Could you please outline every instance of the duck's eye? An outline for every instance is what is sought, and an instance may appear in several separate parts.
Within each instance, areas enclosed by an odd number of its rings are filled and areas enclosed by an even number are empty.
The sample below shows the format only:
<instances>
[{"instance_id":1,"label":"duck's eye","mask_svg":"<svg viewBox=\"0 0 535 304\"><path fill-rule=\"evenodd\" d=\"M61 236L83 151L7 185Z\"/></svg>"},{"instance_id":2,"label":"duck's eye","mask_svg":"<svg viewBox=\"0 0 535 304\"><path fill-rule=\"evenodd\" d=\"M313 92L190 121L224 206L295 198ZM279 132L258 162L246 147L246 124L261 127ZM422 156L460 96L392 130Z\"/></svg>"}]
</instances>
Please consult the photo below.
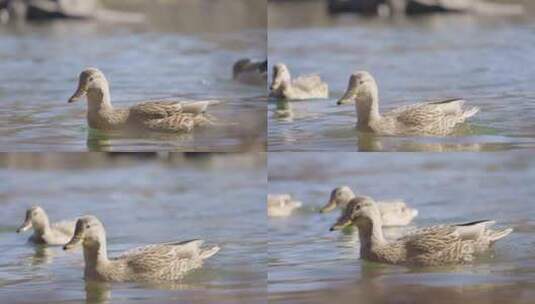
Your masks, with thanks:
<instances>
[{"instance_id":1,"label":"duck's eye","mask_svg":"<svg viewBox=\"0 0 535 304\"><path fill-rule=\"evenodd\" d=\"M94 78L93 76L91 77L89 77L88 81L91 82L95 79Z\"/></svg>"},{"instance_id":2,"label":"duck's eye","mask_svg":"<svg viewBox=\"0 0 535 304\"><path fill-rule=\"evenodd\" d=\"M365 82L362 80L361 80L359 81L359 85L361 85Z\"/></svg>"},{"instance_id":3,"label":"duck's eye","mask_svg":"<svg viewBox=\"0 0 535 304\"><path fill-rule=\"evenodd\" d=\"M87 229L91 228L90 227L90 225L88 224L84 227Z\"/></svg>"}]
</instances>

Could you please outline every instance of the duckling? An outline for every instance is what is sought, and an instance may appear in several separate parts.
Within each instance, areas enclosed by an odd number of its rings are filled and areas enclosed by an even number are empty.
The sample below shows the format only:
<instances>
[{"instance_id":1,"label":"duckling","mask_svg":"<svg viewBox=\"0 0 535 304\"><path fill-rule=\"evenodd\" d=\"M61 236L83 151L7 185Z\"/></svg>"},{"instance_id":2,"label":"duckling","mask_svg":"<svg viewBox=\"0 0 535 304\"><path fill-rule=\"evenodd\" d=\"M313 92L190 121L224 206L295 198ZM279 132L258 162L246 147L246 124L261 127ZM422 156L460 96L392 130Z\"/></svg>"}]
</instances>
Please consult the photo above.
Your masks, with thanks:
<instances>
[{"instance_id":1,"label":"duckling","mask_svg":"<svg viewBox=\"0 0 535 304\"><path fill-rule=\"evenodd\" d=\"M80 73L78 87L68 102L71 103L85 96L87 97L88 106L87 121L90 128L101 130L142 129L153 131L166 132L190 132L195 128L209 126L214 124L211 118L205 113L208 107L221 101L211 100L191 102L166 100L141 102L129 108L123 108L119 109L112 106L108 81L100 70L93 68L88 68Z\"/></svg>"},{"instance_id":2,"label":"duckling","mask_svg":"<svg viewBox=\"0 0 535 304\"><path fill-rule=\"evenodd\" d=\"M270 96L283 99L292 100L319 99L324 99L328 98L328 85L322 81L319 75L305 75L292 79L288 67L282 63L274 65L273 72L273 80L270 89Z\"/></svg>"},{"instance_id":3,"label":"duckling","mask_svg":"<svg viewBox=\"0 0 535 304\"><path fill-rule=\"evenodd\" d=\"M360 243L360 255L362 259L381 263L418 266L434 266L471 263L479 255L489 250L494 243L512 232L512 227L499 230L493 230L488 227L496 222L488 220L484 220L461 224L437 225L419 229L394 241L387 241L383 235L381 214L373 198L360 196L354 198L349 202L345 211L335 224L329 229L332 231L342 229L350 224L358 227Z\"/></svg>"},{"instance_id":4,"label":"duckling","mask_svg":"<svg viewBox=\"0 0 535 304\"><path fill-rule=\"evenodd\" d=\"M74 234L75 226L75 220L69 220L57 222L51 224L47 215L43 208L39 206L32 206L31 208L27 209L24 222L17 230L17 234L32 228L34 231L32 236L30 236L29 241L37 244L56 245L63 245L67 243Z\"/></svg>"},{"instance_id":5,"label":"duckling","mask_svg":"<svg viewBox=\"0 0 535 304\"><path fill-rule=\"evenodd\" d=\"M337 103L339 105L355 102L358 119L357 126L360 130L381 135L408 135L441 136L449 135L454 132L456 126L476 114L480 109L476 107L467 108L464 106L465 101L461 99L449 99L438 101L409 105L400 107L383 114L379 113L379 105L378 88L375 80L369 72L364 71L360 71L351 75L346 93Z\"/></svg>"},{"instance_id":6,"label":"duckling","mask_svg":"<svg viewBox=\"0 0 535 304\"><path fill-rule=\"evenodd\" d=\"M418 214L418 210L408 207L404 201L397 199L399 200L390 200L377 202L378 207L381 214L383 226L404 226L409 224ZM320 209L320 213L326 213L331 211L338 207L343 210L345 209L348 203L355 195L351 189L347 186L341 186L332 190L329 201L325 206Z\"/></svg>"},{"instance_id":7,"label":"duckling","mask_svg":"<svg viewBox=\"0 0 535 304\"><path fill-rule=\"evenodd\" d=\"M290 194L268 194L267 200L268 208L268 216L273 217L283 217L288 216L303 205L301 202L293 200Z\"/></svg>"},{"instance_id":8,"label":"duckling","mask_svg":"<svg viewBox=\"0 0 535 304\"><path fill-rule=\"evenodd\" d=\"M202 267L204 260L216 254L220 249L216 246L207 249L201 247L203 240L192 240L180 242L173 242L154 244L133 249L113 258L108 258L105 229L100 221L95 216L89 215L78 218L74 235L70 241L63 247L64 251L71 249L81 243L83 248L85 264L84 276L87 280L98 281L114 281L118 282L133 281L163 281L178 280L191 270Z\"/></svg>"}]
</instances>

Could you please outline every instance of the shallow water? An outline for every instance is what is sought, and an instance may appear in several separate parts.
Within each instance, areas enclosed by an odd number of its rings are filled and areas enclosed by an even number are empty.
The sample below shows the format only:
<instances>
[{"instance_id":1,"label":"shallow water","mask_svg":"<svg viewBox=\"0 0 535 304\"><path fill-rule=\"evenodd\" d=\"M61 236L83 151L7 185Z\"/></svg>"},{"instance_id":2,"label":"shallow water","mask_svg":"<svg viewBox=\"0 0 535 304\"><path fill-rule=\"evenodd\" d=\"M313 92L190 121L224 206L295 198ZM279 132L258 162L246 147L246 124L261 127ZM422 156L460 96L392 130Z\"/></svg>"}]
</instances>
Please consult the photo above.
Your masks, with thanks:
<instances>
[{"instance_id":1,"label":"shallow water","mask_svg":"<svg viewBox=\"0 0 535 304\"><path fill-rule=\"evenodd\" d=\"M265 207L265 155L200 156L172 161L152 159L120 157L105 159L100 155L66 155L56 154L44 161L25 159L23 164L14 160L6 162L6 156L2 155L0 173L0 224L0 303L11 303L89 303L210 303L265 303L266 296L267 246ZM121 283L105 284L86 284L83 279L83 258L81 249L65 252L59 247L40 248L26 242L29 234L16 234L15 230L23 221L25 209L32 204L39 204L45 208L51 220L68 219L85 214L93 214L100 218L106 228L110 257L134 247L157 242L203 238L208 246L216 244L222 248L215 256L207 260L203 268L187 275L183 281L166 284Z\"/></svg>"},{"instance_id":2,"label":"shallow water","mask_svg":"<svg viewBox=\"0 0 535 304\"><path fill-rule=\"evenodd\" d=\"M221 26L216 33L209 25L225 23L222 17L213 23L201 22L200 18L188 27L172 20L188 13L188 9L198 15L200 2L195 6L188 1L158 10L147 16L148 21L142 24L71 21L58 21L46 23L14 24L0 27L0 150L5 151L143 151L170 150L195 151L238 151L263 149L266 141L266 116L265 87L254 87L233 82L231 76L232 64L241 57L265 58L266 31L264 23L235 17L240 11L226 14L231 26ZM224 103L208 110L225 126L185 136L162 134L127 136L112 134L96 135L88 130L85 116L86 108L85 101L67 105L67 100L76 90L78 74L88 65L102 69L110 82L112 103L118 107L126 107L143 100L164 98L221 99ZM203 1L204 19L216 14L207 2ZM253 5L245 4L245 8L254 9ZM258 5L257 10L263 9L263 5ZM218 6L219 13L226 13ZM227 8L236 10L237 5Z\"/></svg>"},{"instance_id":3,"label":"shallow water","mask_svg":"<svg viewBox=\"0 0 535 304\"><path fill-rule=\"evenodd\" d=\"M269 33L268 50L270 63L286 62L294 75L319 73L330 86L330 98L326 100L291 102L287 104L272 102L268 105L269 151L299 150L372 151L483 151L509 150L535 147L535 91L531 82L535 77L535 71L529 67L535 64L533 49L535 45L533 9L523 17L494 18L459 15L440 15L408 19L359 18L353 15L327 16L323 1L300 1L295 3L271 2L269 6ZM453 137L380 137L359 134L355 128L356 116L354 105L337 106L336 101L345 91L350 74L357 70L369 70L378 82L382 109L386 110L403 104L452 97L465 99L468 105L481 107L481 111ZM275 116L276 107L292 109L293 119L280 119Z\"/></svg>"},{"instance_id":4,"label":"shallow water","mask_svg":"<svg viewBox=\"0 0 535 304\"><path fill-rule=\"evenodd\" d=\"M482 154L464 153L443 155L435 154L404 154L290 153L269 154L269 193L291 193L304 206L288 218L269 218L269 300L278 303L355 303L356 299L377 303L531 303L535 294L535 228L533 203L535 175L535 161L528 153L508 153ZM352 187L355 191L378 199L401 198L420 212L409 228L441 223L457 223L489 218L496 220L498 226L512 226L516 231L497 243L493 251L471 265L455 267L416 268L382 265L361 261L358 256L359 244L357 234L328 231L339 215L338 211L319 215L319 208L326 203L333 188L344 184ZM391 228L385 233L393 235L403 233L404 229Z\"/></svg>"}]
</instances>

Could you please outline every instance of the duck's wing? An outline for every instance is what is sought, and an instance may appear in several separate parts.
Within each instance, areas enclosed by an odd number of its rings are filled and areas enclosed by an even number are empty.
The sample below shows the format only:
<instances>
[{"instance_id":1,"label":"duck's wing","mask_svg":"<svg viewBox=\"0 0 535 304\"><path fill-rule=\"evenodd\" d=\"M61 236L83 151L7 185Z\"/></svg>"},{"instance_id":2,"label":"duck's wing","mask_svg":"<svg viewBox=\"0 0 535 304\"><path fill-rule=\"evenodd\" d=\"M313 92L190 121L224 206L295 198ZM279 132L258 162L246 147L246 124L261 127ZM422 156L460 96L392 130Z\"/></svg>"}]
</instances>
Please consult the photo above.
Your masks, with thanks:
<instances>
[{"instance_id":1,"label":"duck's wing","mask_svg":"<svg viewBox=\"0 0 535 304\"><path fill-rule=\"evenodd\" d=\"M307 90L323 85L323 81L322 81L320 76L316 74L310 74L306 75L303 75L296 78L292 80L292 86L298 89Z\"/></svg>"},{"instance_id":2,"label":"duck's wing","mask_svg":"<svg viewBox=\"0 0 535 304\"><path fill-rule=\"evenodd\" d=\"M406 243L406 248L412 252L418 252L419 254L434 253L441 251L451 246L460 240L456 227L451 225L438 225L436 226L432 226L417 230L410 234L399 239L399 241Z\"/></svg>"},{"instance_id":3,"label":"duck's wing","mask_svg":"<svg viewBox=\"0 0 535 304\"><path fill-rule=\"evenodd\" d=\"M462 105L465 101L458 99L449 99L447 100L437 101L410 105L401 107L387 113L386 116L391 116L395 117L397 121L407 126L426 126L437 123L443 123L445 126L450 124L454 125L458 122L462 115Z\"/></svg>"},{"instance_id":4,"label":"duck's wing","mask_svg":"<svg viewBox=\"0 0 535 304\"><path fill-rule=\"evenodd\" d=\"M201 251L199 247L203 244L202 240L195 239L186 241L162 243L149 245L132 249L115 258L117 260L124 259L129 268L130 268L135 272L144 272L153 271L158 268L165 267L178 263L200 258Z\"/></svg>"},{"instance_id":5,"label":"duck's wing","mask_svg":"<svg viewBox=\"0 0 535 304\"><path fill-rule=\"evenodd\" d=\"M76 220L62 220L64 221L59 221L52 224L52 228L55 230L60 232L66 235L70 235L70 236L74 235Z\"/></svg>"},{"instance_id":6,"label":"duck's wing","mask_svg":"<svg viewBox=\"0 0 535 304\"><path fill-rule=\"evenodd\" d=\"M158 100L148 101L139 103L135 105L130 108L130 115L132 119L142 120L159 119L168 117L174 115L183 111L182 105L180 101Z\"/></svg>"}]
</instances>

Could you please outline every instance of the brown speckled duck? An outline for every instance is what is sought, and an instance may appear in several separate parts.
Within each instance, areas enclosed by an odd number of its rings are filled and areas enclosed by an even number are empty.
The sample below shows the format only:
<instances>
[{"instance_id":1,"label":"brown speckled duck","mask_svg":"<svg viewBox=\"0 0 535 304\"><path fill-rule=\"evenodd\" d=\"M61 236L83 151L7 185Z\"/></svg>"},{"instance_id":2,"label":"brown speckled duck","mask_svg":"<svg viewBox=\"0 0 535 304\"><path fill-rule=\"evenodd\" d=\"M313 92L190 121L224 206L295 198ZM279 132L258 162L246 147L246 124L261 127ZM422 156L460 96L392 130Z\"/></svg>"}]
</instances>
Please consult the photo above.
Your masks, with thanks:
<instances>
[{"instance_id":1,"label":"brown speckled duck","mask_svg":"<svg viewBox=\"0 0 535 304\"><path fill-rule=\"evenodd\" d=\"M421 266L435 266L451 264L460 264L472 262L476 256L489 250L490 246L500 239L511 233L514 229L508 228L497 230L493 230L488 227L496 222L485 220L462 224L442 225L430 226L413 232L394 241L385 240L383 233L380 213L375 202L370 197L355 197L348 204L344 213L332 227L330 231L342 229L350 224L358 227L360 243L360 256L364 259L382 263Z\"/></svg>"},{"instance_id":2,"label":"brown speckled duck","mask_svg":"<svg viewBox=\"0 0 535 304\"><path fill-rule=\"evenodd\" d=\"M400 107L383 114L379 113L379 106L378 87L375 80L370 73L362 70L351 75L346 93L336 104L356 103L357 121L357 127L361 130L374 133L381 135L417 135L440 136L448 135L452 133L457 125L476 114L480 109L476 107L466 108L464 106L465 101L460 99L450 99L432 102L414 104Z\"/></svg>"},{"instance_id":3,"label":"brown speckled duck","mask_svg":"<svg viewBox=\"0 0 535 304\"><path fill-rule=\"evenodd\" d=\"M79 76L79 83L76 91L69 100L69 104L85 96L86 96L88 104L87 119L89 127L101 130L142 129L163 132L191 132L195 127L212 125L212 121L205 113L208 106L219 102L214 100L190 102L165 100L159 101L148 101L139 103L129 108L114 108L111 102L109 85L103 73L99 70L95 68L86 68Z\"/></svg>"},{"instance_id":4,"label":"brown speckled duck","mask_svg":"<svg viewBox=\"0 0 535 304\"><path fill-rule=\"evenodd\" d=\"M84 275L87 280L100 281L115 281L119 282L132 281L171 281L180 279L191 270L202 267L204 260L219 252L219 247L215 246L211 248L201 248L203 240L195 240L154 244L133 249L113 258L108 258L107 253L106 235L103 225L96 217L89 215L78 218L74 235L70 241L64 246L64 251L73 248L78 244L82 243L84 252L85 268Z\"/></svg>"}]
</instances>

